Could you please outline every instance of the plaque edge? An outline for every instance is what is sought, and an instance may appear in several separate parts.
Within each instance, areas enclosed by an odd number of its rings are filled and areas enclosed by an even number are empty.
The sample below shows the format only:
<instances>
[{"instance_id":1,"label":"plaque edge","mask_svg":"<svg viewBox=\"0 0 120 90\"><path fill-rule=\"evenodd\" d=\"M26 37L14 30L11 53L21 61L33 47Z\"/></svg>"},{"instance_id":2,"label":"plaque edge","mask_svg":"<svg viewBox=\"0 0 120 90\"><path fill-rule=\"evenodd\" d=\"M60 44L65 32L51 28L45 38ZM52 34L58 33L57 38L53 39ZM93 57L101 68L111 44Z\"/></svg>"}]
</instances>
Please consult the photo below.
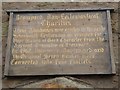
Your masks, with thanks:
<instances>
[{"instance_id":1,"label":"plaque edge","mask_svg":"<svg viewBox=\"0 0 120 90\"><path fill-rule=\"evenodd\" d=\"M116 70L115 67L116 69L115 64L114 56L113 45L113 39L112 32L111 19L110 10L108 10L106 11L107 17L107 21L108 31L109 37L108 35L109 39L109 46L110 54L111 68L111 73L116 74Z\"/></svg>"},{"instance_id":2,"label":"plaque edge","mask_svg":"<svg viewBox=\"0 0 120 90\"><path fill-rule=\"evenodd\" d=\"M10 66L9 68L10 64L11 51L12 37L12 33L13 35L12 31L13 25L12 27L13 21L13 12L11 12L9 18L9 25L8 30L7 43L6 41L7 44L6 51L5 64L4 73L5 77L7 75L9 75L9 70Z\"/></svg>"},{"instance_id":3,"label":"plaque edge","mask_svg":"<svg viewBox=\"0 0 120 90\"><path fill-rule=\"evenodd\" d=\"M47 9L33 10L28 10L30 9L26 10L28 9L24 10L23 9L19 10L6 10L6 11L8 14L12 12L17 13L26 13L30 12L28 13L33 12L72 12L81 11L79 12L84 11L108 11L106 10L114 11L114 8L77 8L79 9L75 8L77 9Z\"/></svg>"}]
</instances>

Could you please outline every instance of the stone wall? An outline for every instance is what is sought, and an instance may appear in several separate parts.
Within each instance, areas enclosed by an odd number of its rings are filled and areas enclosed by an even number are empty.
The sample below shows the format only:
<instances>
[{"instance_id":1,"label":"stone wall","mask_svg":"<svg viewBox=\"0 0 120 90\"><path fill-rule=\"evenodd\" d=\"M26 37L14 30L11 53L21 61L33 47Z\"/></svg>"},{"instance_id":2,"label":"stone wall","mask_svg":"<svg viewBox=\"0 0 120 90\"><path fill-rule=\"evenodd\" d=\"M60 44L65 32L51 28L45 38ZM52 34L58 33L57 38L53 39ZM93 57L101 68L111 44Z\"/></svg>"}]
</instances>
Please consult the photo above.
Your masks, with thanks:
<instances>
[{"instance_id":1,"label":"stone wall","mask_svg":"<svg viewBox=\"0 0 120 90\"><path fill-rule=\"evenodd\" d=\"M119 2L120 0L34 0L34 2ZM2 0L2 2L33 2L33 0Z\"/></svg>"},{"instance_id":2,"label":"stone wall","mask_svg":"<svg viewBox=\"0 0 120 90\"><path fill-rule=\"evenodd\" d=\"M9 17L6 12L6 10L12 9L15 10L27 9L31 10L50 9L55 9L60 8L58 9L69 8L96 8L94 7L101 8L114 8L114 12L111 12L112 23L113 41L113 45L115 57L114 56L116 68L117 72L116 75L77 75L71 76L67 75L59 76L38 76L18 77L4 77L4 74L3 77L3 88L66 88L64 87L72 88L70 87L77 88L118 88L118 79L119 75L118 70L119 70L118 63L118 32L119 34L118 29L118 3L108 2L110 3L103 2L105 3L99 2L90 2L92 3L84 2L78 3L73 2L59 3L41 3L35 2L37 3L28 2L18 3L9 2L5 3L2 3L3 7L2 18L2 32L3 30L2 37L2 50L3 56L2 54L3 60L3 71L4 69L4 65L5 57L7 32L8 28L8 23ZM120 51L120 48L119 49Z\"/></svg>"}]
</instances>

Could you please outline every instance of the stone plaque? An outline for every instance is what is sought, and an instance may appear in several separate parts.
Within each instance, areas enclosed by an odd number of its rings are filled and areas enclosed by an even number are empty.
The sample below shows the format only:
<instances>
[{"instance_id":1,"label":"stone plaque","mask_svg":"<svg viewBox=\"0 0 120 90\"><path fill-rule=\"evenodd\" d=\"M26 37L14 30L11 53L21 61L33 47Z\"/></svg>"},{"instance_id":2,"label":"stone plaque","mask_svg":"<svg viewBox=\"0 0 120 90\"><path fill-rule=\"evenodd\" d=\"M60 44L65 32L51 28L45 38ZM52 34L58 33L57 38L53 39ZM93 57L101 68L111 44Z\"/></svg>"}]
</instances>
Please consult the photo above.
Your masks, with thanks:
<instances>
[{"instance_id":1,"label":"stone plaque","mask_svg":"<svg viewBox=\"0 0 120 90\"><path fill-rule=\"evenodd\" d=\"M79 74L114 74L115 72L115 68L113 59L112 40L112 34L110 16L110 10L108 9L104 9L96 10L98 9L90 10L75 10L71 9L73 10L52 10L30 11L10 11L9 29L8 36L7 50L6 57L5 75L10 76L33 75L64 75L68 74L72 75Z\"/></svg>"}]
</instances>

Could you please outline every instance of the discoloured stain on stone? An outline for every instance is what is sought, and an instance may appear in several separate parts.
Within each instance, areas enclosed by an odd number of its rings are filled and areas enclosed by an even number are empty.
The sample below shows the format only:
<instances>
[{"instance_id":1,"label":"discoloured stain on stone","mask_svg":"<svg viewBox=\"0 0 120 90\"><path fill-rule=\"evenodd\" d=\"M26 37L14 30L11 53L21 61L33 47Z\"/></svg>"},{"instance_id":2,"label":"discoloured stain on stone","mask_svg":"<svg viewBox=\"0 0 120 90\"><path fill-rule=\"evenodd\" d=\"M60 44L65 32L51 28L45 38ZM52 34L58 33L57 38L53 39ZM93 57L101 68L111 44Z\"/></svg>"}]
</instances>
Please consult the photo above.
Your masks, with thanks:
<instances>
[{"instance_id":1,"label":"discoloured stain on stone","mask_svg":"<svg viewBox=\"0 0 120 90\"><path fill-rule=\"evenodd\" d=\"M63 77L58 77L60 78L56 78L42 81L33 83L28 85L25 85L17 88L34 88L32 87L37 88L91 88L93 87L83 82L78 82L80 83L71 80L67 78Z\"/></svg>"}]
</instances>

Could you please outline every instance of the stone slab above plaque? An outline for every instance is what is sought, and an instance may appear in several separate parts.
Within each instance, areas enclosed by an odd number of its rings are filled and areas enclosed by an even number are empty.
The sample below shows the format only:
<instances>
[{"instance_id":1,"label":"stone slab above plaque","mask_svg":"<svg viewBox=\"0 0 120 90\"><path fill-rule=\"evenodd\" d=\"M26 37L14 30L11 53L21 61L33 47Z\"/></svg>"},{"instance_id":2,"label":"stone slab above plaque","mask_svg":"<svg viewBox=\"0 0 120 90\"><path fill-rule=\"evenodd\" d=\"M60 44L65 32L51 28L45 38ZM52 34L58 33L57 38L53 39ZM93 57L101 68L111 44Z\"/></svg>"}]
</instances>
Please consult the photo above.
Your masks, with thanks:
<instances>
[{"instance_id":1,"label":"stone slab above plaque","mask_svg":"<svg viewBox=\"0 0 120 90\"><path fill-rule=\"evenodd\" d=\"M7 11L9 14L9 24L8 37L6 57L5 68L5 74L6 76L10 76L43 75L69 75L102 74L114 74L115 72L114 55L113 57L112 35L111 24L110 13L111 9L68 9L62 10L64 9L60 9L56 10L32 10L34 11L26 10L22 10L16 11L18 10Z\"/></svg>"}]
</instances>

